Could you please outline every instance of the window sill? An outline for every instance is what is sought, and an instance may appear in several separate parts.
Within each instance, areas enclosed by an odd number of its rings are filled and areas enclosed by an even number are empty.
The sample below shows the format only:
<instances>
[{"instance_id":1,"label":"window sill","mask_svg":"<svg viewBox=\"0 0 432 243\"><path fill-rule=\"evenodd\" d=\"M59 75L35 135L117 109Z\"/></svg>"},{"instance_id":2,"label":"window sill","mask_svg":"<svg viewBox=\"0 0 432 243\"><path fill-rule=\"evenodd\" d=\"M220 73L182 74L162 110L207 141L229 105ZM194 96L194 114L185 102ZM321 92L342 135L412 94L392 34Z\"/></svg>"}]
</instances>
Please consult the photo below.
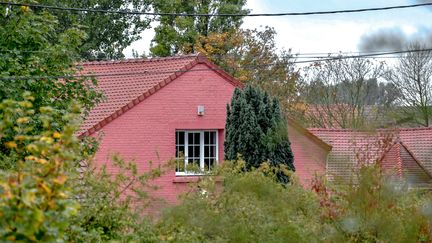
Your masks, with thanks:
<instances>
[{"instance_id":1,"label":"window sill","mask_svg":"<svg viewBox=\"0 0 432 243\"><path fill-rule=\"evenodd\" d=\"M180 175L182 176L176 175L172 182L175 183L194 183L198 182L201 178L209 176L207 175ZM217 182L221 182L222 180L223 179L219 176L212 176L213 179Z\"/></svg>"}]
</instances>

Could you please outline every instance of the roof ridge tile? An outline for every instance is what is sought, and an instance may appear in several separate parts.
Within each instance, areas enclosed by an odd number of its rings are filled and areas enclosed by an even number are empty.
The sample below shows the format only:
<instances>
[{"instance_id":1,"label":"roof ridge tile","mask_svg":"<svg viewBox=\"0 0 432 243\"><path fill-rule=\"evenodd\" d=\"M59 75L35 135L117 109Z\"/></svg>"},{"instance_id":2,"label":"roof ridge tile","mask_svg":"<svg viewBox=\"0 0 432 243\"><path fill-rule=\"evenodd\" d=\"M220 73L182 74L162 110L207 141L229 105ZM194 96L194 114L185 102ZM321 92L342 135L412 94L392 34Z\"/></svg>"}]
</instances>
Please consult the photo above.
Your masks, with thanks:
<instances>
[{"instance_id":1,"label":"roof ridge tile","mask_svg":"<svg viewBox=\"0 0 432 243\"><path fill-rule=\"evenodd\" d=\"M196 58L200 56L202 54L198 53L196 54L181 55L166 57L161 57L141 58L128 58L116 60L105 60L85 61L78 64L79 65L83 66L98 65L114 64L127 63L133 63L148 62L165 61L181 59L192 58Z\"/></svg>"}]
</instances>

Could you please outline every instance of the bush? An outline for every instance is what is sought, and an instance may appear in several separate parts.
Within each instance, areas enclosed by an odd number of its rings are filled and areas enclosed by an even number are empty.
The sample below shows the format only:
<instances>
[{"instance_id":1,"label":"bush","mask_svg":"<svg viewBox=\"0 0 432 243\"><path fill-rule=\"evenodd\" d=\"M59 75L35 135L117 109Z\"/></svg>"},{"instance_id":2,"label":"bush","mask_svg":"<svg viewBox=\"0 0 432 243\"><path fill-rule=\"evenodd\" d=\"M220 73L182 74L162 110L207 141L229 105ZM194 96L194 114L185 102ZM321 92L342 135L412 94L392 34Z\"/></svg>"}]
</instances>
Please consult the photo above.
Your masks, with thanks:
<instances>
[{"instance_id":1,"label":"bush","mask_svg":"<svg viewBox=\"0 0 432 243\"><path fill-rule=\"evenodd\" d=\"M224 166L218 174L223 177L223 187L217 186L216 178L209 177L202 180L198 185L195 192L186 196L181 204L168 210L158 223L157 228L161 240L175 242L291 242L308 242L317 240L319 227L319 204L316 196L313 192L305 190L298 184L294 183L288 186L284 186L276 181L276 177L266 163L254 171L243 173L243 167L234 163L225 162Z\"/></svg>"},{"instance_id":2,"label":"bush","mask_svg":"<svg viewBox=\"0 0 432 243\"><path fill-rule=\"evenodd\" d=\"M218 173L223 182L219 187L212 176L200 181L194 192L187 195L181 204L167 210L156 226L156 233L161 241L180 242L429 242L431 238L430 225L432 214L432 202L429 192L408 189L401 180L390 177L384 174L377 165L361 167L354 181L347 185L343 185L316 180L313 188L315 192L305 189L295 182L285 185L278 183L276 171L266 164L249 172L244 172L243 167L235 163L226 163Z\"/></svg>"},{"instance_id":3,"label":"bush","mask_svg":"<svg viewBox=\"0 0 432 243\"><path fill-rule=\"evenodd\" d=\"M78 211L78 204L71 199L71 189L66 183L68 179L70 169L74 162L79 160L79 142L73 134L77 126L80 109L71 109L76 114L67 114L49 107L41 107L36 115L32 107L33 96L25 92L22 101L3 100L0 104L0 133L6 152L10 157L3 155L4 161L8 158L14 160L14 170L0 172L0 241L51 241L64 239L69 220ZM57 127L58 121L67 121L67 126ZM35 124L41 124L41 129L34 130Z\"/></svg>"},{"instance_id":4,"label":"bush","mask_svg":"<svg viewBox=\"0 0 432 243\"><path fill-rule=\"evenodd\" d=\"M347 185L342 185L334 184L327 188L330 193L323 193L325 187L314 187L320 196L323 207L322 212L322 222L332 228L326 238L330 241L357 242L429 242L431 237L430 232L430 221L432 214L431 200L430 193L413 189L410 190L400 178L396 178L386 174L380 169L379 165L362 166L357 176L352 182Z\"/></svg>"},{"instance_id":5,"label":"bush","mask_svg":"<svg viewBox=\"0 0 432 243\"><path fill-rule=\"evenodd\" d=\"M143 237L143 229L152 225L148 222L147 217L143 221L142 217L146 208L152 201L151 196L148 194L154 189L148 186L148 181L160 176L162 169L158 167L146 173L139 173L135 163L131 162L126 162L117 155L114 155L112 159L112 166L116 168L116 174L111 174L106 171L106 165L96 168L90 161L81 168L83 171L79 178L72 182L76 199L80 203L81 209L78 214L71 219L71 226L68 232L69 240L77 242L88 241L97 242L111 240L121 240L127 238L135 238L139 231Z\"/></svg>"}]
</instances>

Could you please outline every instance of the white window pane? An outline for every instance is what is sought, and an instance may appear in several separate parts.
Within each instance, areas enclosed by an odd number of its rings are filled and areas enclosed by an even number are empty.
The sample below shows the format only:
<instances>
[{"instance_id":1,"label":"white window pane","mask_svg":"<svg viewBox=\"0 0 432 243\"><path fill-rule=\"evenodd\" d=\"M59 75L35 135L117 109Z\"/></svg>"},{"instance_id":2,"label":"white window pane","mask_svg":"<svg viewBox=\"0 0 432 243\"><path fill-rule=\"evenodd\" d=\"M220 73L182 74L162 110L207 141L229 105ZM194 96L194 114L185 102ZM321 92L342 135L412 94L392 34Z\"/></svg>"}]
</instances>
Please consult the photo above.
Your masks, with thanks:
<instances>
[{"instance_id":1,"label":"white window pane","mask_svg":"<svg viewBox=\"0 0 432 243\"><path fill-rule=\"evenodd\" d=\"M216 163L217 155L217 131L176 131L176 157L178 158L176 170L177 172L188 173L197 173L196 169L200 169L206 171L211 171L214 167Z\"/></svg>"}]
</instances>

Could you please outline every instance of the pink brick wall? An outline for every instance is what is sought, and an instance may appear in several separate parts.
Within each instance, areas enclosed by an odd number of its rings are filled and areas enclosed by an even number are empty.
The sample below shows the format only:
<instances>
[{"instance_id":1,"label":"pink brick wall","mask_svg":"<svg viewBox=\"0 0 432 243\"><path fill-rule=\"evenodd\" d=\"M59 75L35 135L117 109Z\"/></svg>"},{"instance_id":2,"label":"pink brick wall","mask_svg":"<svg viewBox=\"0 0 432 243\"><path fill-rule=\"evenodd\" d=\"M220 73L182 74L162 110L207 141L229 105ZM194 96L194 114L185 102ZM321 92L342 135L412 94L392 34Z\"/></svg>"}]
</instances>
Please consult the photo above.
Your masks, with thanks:
<instances>
[{"instance_id":1,"label":"pink brick wall","mask_svg":"<svg viewBox=\"0 0 432 243\"><path fill-rule=\"evenodd\" d=\"M294 164L296 169L296 173L295 173L300 180L301 184L306 187L310 187L311 181L316 174L325 175L326 169L326 160L328 151L322 147L312 140L301 131L292 126L288 122L288 132L292 150L294 155Z\"/></svg>"},{"instance_id":2,"label":"pink brick wall","mask_svg":"<svg viewBox=\"0 0 432 243\"><path fill-rule=\"evenodd\" d=\"M164 163L175 156L175 129L219 129L219 158L223 159L223 130L225 126L226 108L235 87L212 70L207 71L187 72L136 106L102 128L103 136L96 158L97 163L108 163L108 170L115 172L109 165L110 155L115 152L120 154L124 158L129 160L134 159L140 170L149 170L149 165L148 161L152 161L154 165ZM176 181L175 171L173 170L164 175L155 182L161 188L157 191L156 196L163 198L170 203L175 202L178 194L188 188L187 183ZM197 116L197 105L205 105L205 116ZM199 64L192 69L202 69L208 67L204 64Z\"/></svg>"}]
</instances>

